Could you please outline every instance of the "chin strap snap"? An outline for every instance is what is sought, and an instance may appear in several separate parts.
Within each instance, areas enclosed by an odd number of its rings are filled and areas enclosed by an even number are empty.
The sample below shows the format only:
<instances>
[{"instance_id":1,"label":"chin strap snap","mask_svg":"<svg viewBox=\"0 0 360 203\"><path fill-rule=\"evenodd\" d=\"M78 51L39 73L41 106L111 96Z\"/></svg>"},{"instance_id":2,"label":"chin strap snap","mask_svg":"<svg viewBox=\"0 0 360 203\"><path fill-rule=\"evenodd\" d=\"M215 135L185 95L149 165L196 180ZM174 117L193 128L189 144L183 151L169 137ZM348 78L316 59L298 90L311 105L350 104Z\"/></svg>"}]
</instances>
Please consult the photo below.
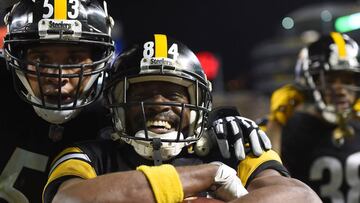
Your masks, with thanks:
<instances>
[{"instance_id":1,"label":"chin strap snap","mask_svg":"<svg viewBox=\"0 0 360 203\"><path fill-rule=\"evenodd\" d=\"M160 149L162 145L161 139L159 138L153 138L153 141L151 143L153 150L153 155L154 165L157 166L161 165L162 163L162 158L161 154Z\"/></svg>"}]
</instances>

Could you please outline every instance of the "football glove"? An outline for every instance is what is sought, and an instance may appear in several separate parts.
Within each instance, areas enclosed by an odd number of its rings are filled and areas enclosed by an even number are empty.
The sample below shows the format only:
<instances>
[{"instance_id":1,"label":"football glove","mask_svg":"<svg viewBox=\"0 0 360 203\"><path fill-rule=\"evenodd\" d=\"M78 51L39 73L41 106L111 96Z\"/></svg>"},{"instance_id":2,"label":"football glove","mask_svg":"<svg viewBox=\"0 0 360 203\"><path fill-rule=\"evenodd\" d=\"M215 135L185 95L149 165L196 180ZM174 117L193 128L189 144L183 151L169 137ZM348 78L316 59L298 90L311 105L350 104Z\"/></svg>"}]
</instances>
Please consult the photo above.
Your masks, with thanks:
<instances>
[{"instance_id":1,"label":"football glove","mask_svg":"<svg viewBox=\"0 0 360 203\"><path fill-rule=\"evenodd\" d=\"M264 151L271 149L271 143L269 139L265 133L261 130L259 128L255 122L247 118L241 117L239 113L235 107L220 107L211 111L209 117L209 125L207 131L207 135L213 143L217 143L217 145L221 153L224 158L230 158L232 155L239 160L245 159L246 153L250 151L256 156L260 156Z\"/></svg>"},{"instance_id":2,"label":"football glove","mask_svg":"<svg viewBox=\"0 0 360 203\"><path fill-rule=\"evenodd\" d=\"M213 191L213 195L217 198L226 201L230 201L240 197L244 195L248 194L248 192L243 185L241 181L237 175L236 171L232 168L220 162L213 162L210 164L214 164L219 166L219 167L214 178L214 183L211 189Z\"/></svg>"},{"instance_id":3,"label":"football glove","mask_svg":"<svg viewBox=\"0 0 360 203\"><path fill-rule=\"evenodd\" d=\"M274 121L276 121L282 125L285 125L290 117L291 117L294 111L295 107L299 104L304 102L304 95L293 85L286 85L274 91L271 97L270 102L270 111L269 120Z\"/></svg>"}]
</instances>

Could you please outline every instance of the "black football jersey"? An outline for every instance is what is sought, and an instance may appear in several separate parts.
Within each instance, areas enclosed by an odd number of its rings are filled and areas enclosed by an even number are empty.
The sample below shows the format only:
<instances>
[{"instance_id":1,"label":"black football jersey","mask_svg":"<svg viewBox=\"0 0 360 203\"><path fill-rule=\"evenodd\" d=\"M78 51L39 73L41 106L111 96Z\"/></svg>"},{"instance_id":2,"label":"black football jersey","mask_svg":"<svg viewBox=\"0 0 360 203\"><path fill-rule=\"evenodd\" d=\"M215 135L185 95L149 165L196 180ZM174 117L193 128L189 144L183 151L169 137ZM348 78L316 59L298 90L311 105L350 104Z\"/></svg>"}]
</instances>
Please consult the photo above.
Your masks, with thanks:
<instances>
[{"instance_id":1,"label":"black football jersey","mask_svg":"<svg viewBox=\"0 0 360 203\"><path fill-rule=\"evenodd\" d=\"M135 170L137 166L144 165L154 165L153 161L145 159L136 153L131 145L123 144L110 140L87 141L66 149L56 157L52 165L49 176L48 182L44 190L44 202L51 202L60 184L70 178L77 177L85 179L90 179L103 174L122 171ZM239 164L237 160L233 159L225 160L221 157L220 153L215 151L204 157L200 157L193 153L190 153L184 148L181 153L174 158L163 163L171 164L177 166L197 165L214 161L220 161L232 167L238 171L238 175L245 186L257 174L266 169L274 169L286 176L288 175L287 171L282 165L279 156L273 151L267 151L259 158L254 158L253 156L249 156Z\"/></svg>"},{"instance_id":2,"label":"black football jersey","mask_svg":"<svg viewBox=\"0 0 360 203\"><path fill-rule=\"evenodd\" d=\"M80 140L95 139L99 134L99 130L109 124L106 115L107 111L98 104L91 105L91 108L85 108L77 117L60 127L51 125L39 117L34 111L32 106L22 101L16 93L10 78L10 72L4 67L0 67L0 89L2 96L0 100L1 107L0 134L1 139L0 144L0 203L8 203L12 202L21 203L36 203L41 202L41 196L48 174L47 168L51 159L61 150L68 145ZM54 131L60 132L57 136L49 135L50 128Z\"/></svg>"},{"instance_id":3,"label":"black football jersey","mask_svg":"<svg viewBox=\"0 0 360 203\"><path fill-rule=\"evenodd\" d=\"M342 145L334 144L332 137L333 132L336 126L328 123L317 117L304 113L295 113L283 129L282 138L282 160L289 171L292 177L302 180L307 184L321 197L324 202L360 203L360 175L359 171L360 161L360 123L357 121L351 121L350 124L355 131L355 135L346 139Z\"/></svg>"}]
</instances>

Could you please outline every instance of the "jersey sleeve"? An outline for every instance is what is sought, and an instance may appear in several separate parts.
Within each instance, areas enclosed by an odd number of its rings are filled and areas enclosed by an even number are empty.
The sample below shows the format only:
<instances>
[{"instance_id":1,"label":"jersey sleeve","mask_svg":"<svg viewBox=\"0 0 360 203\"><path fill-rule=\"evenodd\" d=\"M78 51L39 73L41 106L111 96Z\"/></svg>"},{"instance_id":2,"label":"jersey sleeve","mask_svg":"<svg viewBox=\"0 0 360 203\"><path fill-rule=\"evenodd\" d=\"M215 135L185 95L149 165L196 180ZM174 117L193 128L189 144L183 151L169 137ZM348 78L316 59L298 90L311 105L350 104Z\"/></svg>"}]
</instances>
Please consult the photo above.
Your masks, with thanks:
<instances>
[{"instance_id":1,"label":"jersey sleeve","mask_svg":"<svg viewBox=\"0 0 360 203\"><path fill-rule=\"evenodd\" d=\"M245 187L247 187L249 183L256 175L263 171L267 169L273 169L277 171L281 174L285 176L289 176L289 174L287 170L282 164L282 162L279 156L275 151L271 150L265 152L259 157L258 157L251 155L247 155L245 159L239 163L237 171L238 175L242 182Z\"/></svg>"},{"instance_id":2,"label":"jersey sleeve","mask_svg":"<svg viewBox=\"0 0 360 203\"><path fill-rule=\"evenodd\" d=\"M88 179L95 178L97 175L95 168L93 167L90 159L88 155L83 152L80 148L76 147L70 147L61 152L54 160L51 165L51 168L49 174L48 179L43 191L43 202L46 203L51 202L57 191L60 185L67 180L73 178L77 178Z\"/></svg>"}]
</instances>

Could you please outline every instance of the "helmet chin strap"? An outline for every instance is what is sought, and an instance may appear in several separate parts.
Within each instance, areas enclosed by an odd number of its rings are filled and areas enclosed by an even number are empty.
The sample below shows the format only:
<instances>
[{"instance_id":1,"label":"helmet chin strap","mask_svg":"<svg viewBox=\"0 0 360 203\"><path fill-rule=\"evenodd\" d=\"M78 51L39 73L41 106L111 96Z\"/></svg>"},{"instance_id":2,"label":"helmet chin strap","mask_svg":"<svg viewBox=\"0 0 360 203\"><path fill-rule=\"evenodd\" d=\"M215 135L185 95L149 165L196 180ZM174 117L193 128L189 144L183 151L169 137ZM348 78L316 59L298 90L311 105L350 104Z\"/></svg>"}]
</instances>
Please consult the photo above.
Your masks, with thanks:
<instances>
[{"instance_id":1,"label":"helmet chin strap","mask_svg":"<svg viewBox=\"0 0 360 203\"><path fill-rule=\"evenodd\" d=\"M34 110L38 116L50 123L55 124L62 124L67 122L73 118L77 116L80 111L80 109L66 110L58 111L60 110L53 110L45 109L34 106L33 105Z\"/></svg>"},{"instance_id":2,"label":"helmet chin strap","mask_svg":"<svg viewBox=\"0 0 360 203\"><path fill-rule=\"evenodd\" d=\"M161 139L159 138L153 138L153 141L151 143L153 150L153 155L154 165L157 166L161 165L162 163L161 151L160 151L162 144Z\"/></svg>"},{"instance_id":3,"label":"helmet chin strap","mask_svg":"<svg viewBox=\"0 0 360 203\"><path fill-rule=\"evenodd\" d=\"M122 137L120 138L127 143L133 146L135 151L141 156L149 160L153 160L155 165L160 165L164 161L168 160L173 157L178 155L181 151L183 147L189 143L183 142L162 142L161 139L167 139L176 140L178 132L174 131L168 133L162 134L158 134L147 130L149 140L150 138L153 141L149 141L130 139ZM145 138L145 130L139 130L135 135L135 137L140 138ZM182 133L180 133L180 139L183 139L184 137Z\"/></svg>"},{"instance_id":4,"label":"helmet chin strap","mask_svg":"<svg viewBox=\"0 0 360 203\"><path fill-rule=\"evenodd\" d=\"M339 116L347 117L347 114L340 115L340 114L336 112L336 109L334 105L330 105L325 103L323 97L320 92L320 91L315 89L314 91L313 89L313 96L315 100L317 108L318 108L321 113L321 116L328 122L333 124L337 124L339 121Z\"/></svg>"},{"instance_id":5,"label":"helmet chin strap","mask_svg":"<svg viewBox=\"0 0 360 203\"><path fill-rule=\"evenodd\" d=\"M346 137L351 137L355 135L353 127L347 123L347 122L351 116L352 111L351 110L345 111L341 113L339 112L337 113L334 105L325 105L325 108L321 111L322 115L323 118L328 122L336 125L337 127L333 130L332 135L332 140L333 144L337 147L341 147L344 143Z\"/></svg>"},{"instance_id":6,"label":"helmet chin strap","mask_svg":"<svg viewBox=\"0 0 360 203\"><path fill-rule=\"evenodd\" d=\"M50 123L55 124L61 124L65 123L75 117L80 113L81 109L61 110L51 110L42 108L35 106L33 106L34 110L38 116ZM30 94L28 94L28 97L30 97L31 101L36 102L40 102L38 98L35 97ZM69 106L72 106L72 104L69 104ZM82 101L77 101L80 102Z\"/></svg>"},{"instance_id":7,"label":"helmet chin strap","mask_svg":"<svg viewBox=\"0 0 360 203\"><path fill-rule=\"evenodd\" d=\"M344 110L344 112L338 112L336 111L336 107L333 105L323 105L326 106L322 109L321 109L318 107L321 111L322 117L328 122L333 124L337 124L341 123L340 121L344 120L348 120L349 116L350 118L351 116L352 111L350 110Z\"/></svg>"},{"instance_id":8,"label":"helmet chin strap","mask_svg":"<svg viewBox=\"0 0 360 203\"><path fill-rule=\"evenodd\" d=\"M335 108L332 106L327 105L325 108L326 109L321 110L322 116L326 121L333 124L337 124L338 120L338 116L335 112Z\"/></svg>"}]
</instances>

